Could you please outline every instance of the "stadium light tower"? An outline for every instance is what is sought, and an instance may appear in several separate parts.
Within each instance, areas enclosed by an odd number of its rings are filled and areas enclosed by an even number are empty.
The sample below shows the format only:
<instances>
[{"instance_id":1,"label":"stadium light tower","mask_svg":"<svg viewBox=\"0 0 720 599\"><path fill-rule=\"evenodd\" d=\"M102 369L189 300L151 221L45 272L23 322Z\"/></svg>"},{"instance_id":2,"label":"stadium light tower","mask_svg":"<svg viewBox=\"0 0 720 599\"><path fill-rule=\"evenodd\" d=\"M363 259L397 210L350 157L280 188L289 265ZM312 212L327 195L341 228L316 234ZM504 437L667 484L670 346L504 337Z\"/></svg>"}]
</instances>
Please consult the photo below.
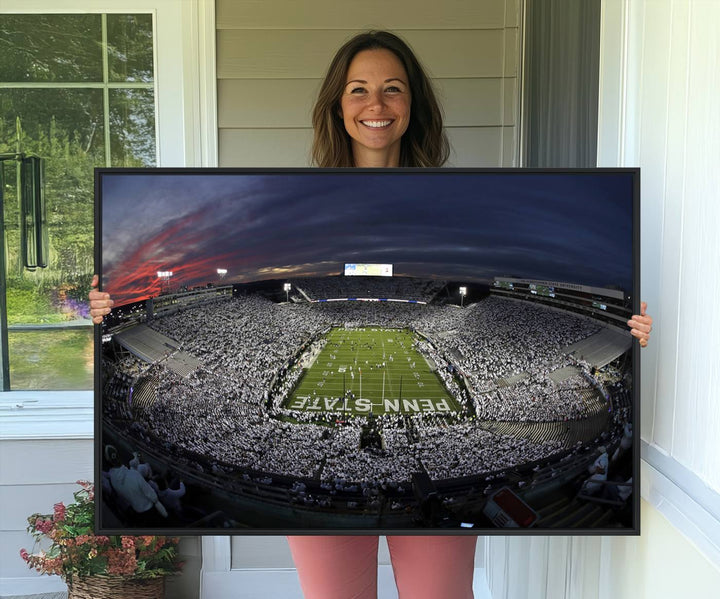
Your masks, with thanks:
<instances>
[{"instance_id":1,"label":"stadium light tower","mask_svg":"<svg viewBox=\"0 0 720 599\"><path fill-rule=\"evenodd\" d=\"M157 271L157 276L161 281L161 291L164 284L167 293L171 292L170 291L170 280L173 275L173 271Z\"/></svg>"},{"instance_id":2,"label":"stadium light tower","mask_svg":"<svg viewBox=\"0 0 720 599\"><path fill-rule=\"evenodd\" d=\"M461 308L464 304L464 298L467 294L467 287L463 286L462 285L459 289L459 291L461 298Z\"/></svg>"},{"instance_id":3,"label":"stadium light tower","mask_svg":"<svg viewBox=\"0 0 720 599\"><path fill-rule=\"evenodd\" d=\"M284 283L283 288L286 292L286 301L289 301L289 292L291 289L291 284L289 283Z\"/></svg>"},{"instance_id":4,"label":"stadium light tower","mask_svg":"<svg viewBox=\"0 0 720 599\"><path fill-rule=\"evenodd\" d=\"M228 272L227 269L223 268L216 268L218 269L216 271L221 280L222 279L223 279L227 273Z\"/></svg>"}]
</instances>

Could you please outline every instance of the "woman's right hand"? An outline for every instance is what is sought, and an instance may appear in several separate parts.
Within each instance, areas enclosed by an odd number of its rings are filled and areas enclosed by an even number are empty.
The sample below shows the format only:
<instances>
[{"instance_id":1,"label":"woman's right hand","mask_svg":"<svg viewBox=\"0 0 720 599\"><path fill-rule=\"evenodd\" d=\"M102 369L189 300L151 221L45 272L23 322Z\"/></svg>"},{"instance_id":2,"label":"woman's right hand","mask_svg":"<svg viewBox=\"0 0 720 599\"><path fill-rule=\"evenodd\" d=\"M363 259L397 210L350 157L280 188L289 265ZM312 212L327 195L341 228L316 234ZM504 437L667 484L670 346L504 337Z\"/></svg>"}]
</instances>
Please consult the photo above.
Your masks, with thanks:
<instances>
[{"instance_id":1,"label":"woman's right hand","mask_svg":"<svg viewBox=\"0 0 720 599\"><path fill-rule=\"evenodd\" d=\"M98 324L102 323L103 317L108 314L109 314L114 304L108 293L98 291L97 288L99 280L98 275L94 275L91 283L92 289L89 294L90 312L91 317L94 324Z\"/></svg>"},{"instance_id":2,"label":"woman's right hand","mask_svg":"<svg viewBox=\"0 0 720 599\"><path fill-rule=\"evenodd\" d=\"M630 334L639 339L639 343L641 347L645 348L648 344L650 333L652 329L653 320L651 316L646 313L647 306L646 302L641 302L641 315L633 315L627 323L631 329Z\"/></svg>"}]
</instances>

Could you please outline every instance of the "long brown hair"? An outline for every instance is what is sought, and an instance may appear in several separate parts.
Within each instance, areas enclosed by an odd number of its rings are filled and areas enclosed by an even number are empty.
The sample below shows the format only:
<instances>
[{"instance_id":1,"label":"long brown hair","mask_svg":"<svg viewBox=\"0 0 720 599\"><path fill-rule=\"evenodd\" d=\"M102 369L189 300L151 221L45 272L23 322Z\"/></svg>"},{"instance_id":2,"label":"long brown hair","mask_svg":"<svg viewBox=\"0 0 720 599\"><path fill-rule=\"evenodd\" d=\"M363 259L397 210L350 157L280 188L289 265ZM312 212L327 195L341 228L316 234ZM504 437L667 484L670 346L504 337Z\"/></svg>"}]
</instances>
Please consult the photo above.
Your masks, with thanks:
<instances>
[{"instance_id":1,"label":"long brown hair","mask_svg":"<svg viewBox=\"0 0 720 599\"><path fill-rule=\"evenodd\" d=\"M357 35L344 44L334 56L321 87L312 115L314 134L312 149L312 162L321 167L353 167L354 163L350 138L345 129L340 112L340 101L350 63L358 53L365 50L384 49L393 52L403 65L408 77L412 100L409 125L401 140L400 167L438 167L445 163L449 155L449 145L442 127L442 113L429 79L421 65L408 45L396 35L386 31L370 31Z\"/></svg>"}]
</instances>

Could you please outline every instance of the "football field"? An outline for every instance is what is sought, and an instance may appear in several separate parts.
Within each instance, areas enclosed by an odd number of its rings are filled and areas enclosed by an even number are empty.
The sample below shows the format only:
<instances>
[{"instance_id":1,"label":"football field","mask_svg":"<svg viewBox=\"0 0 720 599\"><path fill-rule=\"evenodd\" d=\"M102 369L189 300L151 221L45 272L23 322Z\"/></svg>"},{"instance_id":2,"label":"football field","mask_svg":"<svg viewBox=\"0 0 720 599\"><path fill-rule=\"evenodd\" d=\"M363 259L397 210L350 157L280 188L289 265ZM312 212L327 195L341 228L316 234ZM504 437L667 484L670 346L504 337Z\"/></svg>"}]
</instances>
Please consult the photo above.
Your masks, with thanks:
<instances>
[{"instance_id":1,"label":"football field","mask_svg":"<svg viewBox=\"0 0 720 599\"><path fill-rule=\"evenodd\" d=\"M284 406L290 409L367 415L371 412L376 415L387 413L396 414L414 414L424 412L446 413L460 411L460 408L426 360L412 345L419 339L412 331L401 329L369 328L334 328L326 334L324 346L289 397Z\"/></svg>"}]
</instances>

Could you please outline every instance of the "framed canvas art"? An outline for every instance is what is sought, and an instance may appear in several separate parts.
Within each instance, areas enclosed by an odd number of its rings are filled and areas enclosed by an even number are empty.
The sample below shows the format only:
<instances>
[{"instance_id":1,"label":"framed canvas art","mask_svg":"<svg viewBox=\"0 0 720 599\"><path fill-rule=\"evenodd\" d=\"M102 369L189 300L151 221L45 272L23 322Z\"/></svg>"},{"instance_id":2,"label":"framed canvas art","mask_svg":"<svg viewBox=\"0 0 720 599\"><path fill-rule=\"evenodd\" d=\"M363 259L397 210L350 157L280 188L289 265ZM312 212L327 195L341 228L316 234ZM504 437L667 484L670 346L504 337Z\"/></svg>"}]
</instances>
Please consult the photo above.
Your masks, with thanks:
<instances>
[{"instance_id":1,"label":"framed canvas art","mask_svg":"<svg viewBox=\"0 0 720 599\"><path fill-rule=\"evenodd\" d=\"M638 373L637 349L626 322L639 308L639 169L532 170L522 169L97 169L96 174L96 268L115 308L96 331L96 409L97 527L105 533L234 534L372 533L443 534L639 534Z\"/></svg>"}]
</instances>

